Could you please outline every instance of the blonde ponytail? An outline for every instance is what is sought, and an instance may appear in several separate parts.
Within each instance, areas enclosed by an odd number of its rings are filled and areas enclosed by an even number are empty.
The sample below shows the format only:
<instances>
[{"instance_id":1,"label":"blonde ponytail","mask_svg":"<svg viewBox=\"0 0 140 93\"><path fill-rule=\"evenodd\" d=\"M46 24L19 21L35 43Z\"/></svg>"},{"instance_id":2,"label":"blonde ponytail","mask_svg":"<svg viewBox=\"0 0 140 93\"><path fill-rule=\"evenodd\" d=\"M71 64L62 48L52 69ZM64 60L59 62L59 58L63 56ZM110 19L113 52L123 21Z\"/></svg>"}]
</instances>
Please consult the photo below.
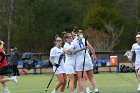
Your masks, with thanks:
<instances>
[{"instance_id":1,"label":"blonde ponytail","mask_svg":"<svg viewBox=\"0 0 140 93\"><path fill-rule=\"evenodd\" d=\"M4 42L0 40L0 48L3 48L4 50Z\"/></svg>"}]
</instances>

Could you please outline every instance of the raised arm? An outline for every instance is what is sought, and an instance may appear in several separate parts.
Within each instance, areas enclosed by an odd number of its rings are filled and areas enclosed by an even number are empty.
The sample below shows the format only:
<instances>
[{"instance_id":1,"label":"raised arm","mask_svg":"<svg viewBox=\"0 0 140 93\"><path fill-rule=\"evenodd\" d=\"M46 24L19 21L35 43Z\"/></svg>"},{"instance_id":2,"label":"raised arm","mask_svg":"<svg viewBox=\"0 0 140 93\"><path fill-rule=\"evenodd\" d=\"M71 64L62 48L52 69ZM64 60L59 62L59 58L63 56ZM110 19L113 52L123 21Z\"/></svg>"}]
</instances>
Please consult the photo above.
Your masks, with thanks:
<instances>
[{"instance_id":1,"label":"raised arm","mask_svg":"<svg viewBox=\"0 0 140 93\"><path fill-rule=\"evenodd\" d=\"M91 55L95 63L97 60L97 59L94 48L93 48L89 42L87 40L87 45L91 52L93 54Z\"/></svg>"},{"instance_id":2,"label":"raised arm","mask_svg":"<svg viewBox=\"0 0 140 93\"><path fill-rule=\"evenodd\" d=\"M72 49L66 50L69 52L73 54L75 54L81 51L86 49L87 48L82 48L80 49Z\"/></svg>"}]
</instances>

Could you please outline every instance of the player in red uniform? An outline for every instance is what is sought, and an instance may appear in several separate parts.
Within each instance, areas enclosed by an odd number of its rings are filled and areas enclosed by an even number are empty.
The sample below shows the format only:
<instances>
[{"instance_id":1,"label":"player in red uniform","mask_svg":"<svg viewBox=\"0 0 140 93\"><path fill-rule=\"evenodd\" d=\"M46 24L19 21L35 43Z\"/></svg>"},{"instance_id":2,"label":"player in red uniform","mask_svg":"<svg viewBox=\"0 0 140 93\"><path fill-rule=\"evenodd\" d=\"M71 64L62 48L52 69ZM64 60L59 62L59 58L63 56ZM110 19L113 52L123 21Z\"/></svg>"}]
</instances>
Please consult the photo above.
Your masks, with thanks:
<instances>
[{"instance_id":1,"label":"player in red uniform","mask_svg":"<svg viewBox=\"0 0 140 93\"><path fill-rule=\"evenodd\" d=\"M9 73L8 68L8 63L7 59L5 55L4 46L3 47L4 43L4 42L0 40L0 82L4 88L4 89L3 93L10 93L10 91L9 91L7 86L6 83L8 81L12 81L16 83L17 83L17 81L16 76L15 76L11 78L4 78L4 74L5 75Z\"/></svg>"}]
</instances>

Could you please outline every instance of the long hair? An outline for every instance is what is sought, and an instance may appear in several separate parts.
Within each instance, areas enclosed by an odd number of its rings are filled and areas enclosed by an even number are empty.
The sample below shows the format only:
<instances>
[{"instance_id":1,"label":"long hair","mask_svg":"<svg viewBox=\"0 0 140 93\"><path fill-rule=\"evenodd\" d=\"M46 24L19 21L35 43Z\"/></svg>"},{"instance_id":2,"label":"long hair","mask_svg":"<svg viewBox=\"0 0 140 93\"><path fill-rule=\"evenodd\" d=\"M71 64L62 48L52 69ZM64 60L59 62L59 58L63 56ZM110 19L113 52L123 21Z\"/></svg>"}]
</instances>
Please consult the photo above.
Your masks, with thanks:
<instances>
[{"instance_id":1,"label":"long hair","mask_svg":"<svg viewBox=\"0 0 140 93\"><path fill-rule=\"evenodd\" d=\"M61 37L57 34L55 35L54 46L56 46L56 42L59 40L61 40Z\"/></svg>"},{"instance_id":2,"label":"long hair","mask_svg":"<svg viewBox=\"0 0 140 93\"><path fill-rule=\"evenodd\" d=\"M63 36L63 38L64 42L68 41L65 39L70 38L68 36L72 34L70 33L62 32Z\"/></svg>"},{"instance_id":3,"label":"long hair","mask_svg":"<svg viewBox=\"0 0 140 93\"><path fill-rule=\"evenodd\" d=\"M0 40L0 48L4 49L4 42Z\"/></svg>"}]
</instances>

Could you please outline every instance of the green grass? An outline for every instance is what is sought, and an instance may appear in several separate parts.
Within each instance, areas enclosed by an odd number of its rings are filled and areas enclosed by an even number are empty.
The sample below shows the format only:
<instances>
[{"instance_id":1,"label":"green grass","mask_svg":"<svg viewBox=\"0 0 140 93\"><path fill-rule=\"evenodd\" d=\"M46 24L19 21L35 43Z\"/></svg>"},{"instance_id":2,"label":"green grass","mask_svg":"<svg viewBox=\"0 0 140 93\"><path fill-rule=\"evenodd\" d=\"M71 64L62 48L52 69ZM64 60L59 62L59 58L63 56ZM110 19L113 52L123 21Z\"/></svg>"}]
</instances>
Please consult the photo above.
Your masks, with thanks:
<instances>
[{"instance_id":1,"label":"green grass","mask_svg":"<svg viewBox=\"0 0 140 93\"><path fill-rule=\"evenodd\" d=\"M119 74L113 73L109 74L111 73L106 73L102 74L95 74L95 76L98 86L100 90L100 93L137 93L136 88L137 90L137 81L135 76L134 73ZM51 76L52 75L45 74L47 75L43 74L45 75L33 75L23 76L19 78L18 77L19 84L17 85L12 82L8 82L9 90L10 88L11 93L47 93L44 91L49 80ZM55 78L52 83L48 91L48 93L51 93L51 89L52 90L54 86L57 81L57 79ZM1 86L0 89L0 93L2 93L3 88ZM67 88L65 93L69 93ZM94 89L92 88L91 88L92 90Z\"/></svg>"}]
</instances>

